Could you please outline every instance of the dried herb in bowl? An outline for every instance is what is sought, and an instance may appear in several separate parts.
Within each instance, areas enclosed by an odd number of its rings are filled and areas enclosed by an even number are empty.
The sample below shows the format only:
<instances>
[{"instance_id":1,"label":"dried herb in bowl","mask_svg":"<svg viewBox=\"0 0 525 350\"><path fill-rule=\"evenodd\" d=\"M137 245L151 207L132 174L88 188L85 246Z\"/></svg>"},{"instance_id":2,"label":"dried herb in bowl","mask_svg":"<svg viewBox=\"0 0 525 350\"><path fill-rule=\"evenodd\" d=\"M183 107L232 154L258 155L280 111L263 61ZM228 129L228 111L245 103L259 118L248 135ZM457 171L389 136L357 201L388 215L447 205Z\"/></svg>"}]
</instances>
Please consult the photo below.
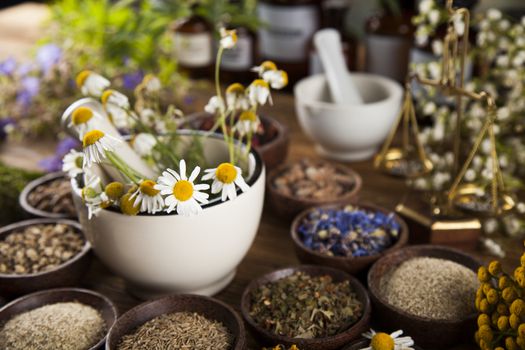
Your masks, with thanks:
<instances>
[{"instance_id":1,"label":"dried herb in bowl","mask_svg":"<svg viewBox=\"0 0 525 350\"><path fill-rule=\"evenodd\" d=\"M106 324L98 311L91 307L77 302L62 302L46 305L20 314L12 318L1 327L0 334L0 349L13 350L87 350L94 346L103 338L106 331Z\"/></svg>"},{"instance_id":2,"label":"dried herb in bowl","mask_svg":"<svg viewBox=\"0 0 525 350\"><path fill-rule=\"evenodd\" d=\"M28 194L27 199L28 203L35 208L50 213L57 213L66 214L70 217L76 217L76 212L73 201L70 182L66 177L47 182L40 185L35 188Z\"/></svg>"},{"instance_id":3,"label":"dried herb in bowl","mask_svg":"<svg viewBox=\"0 0 525 350\"><path fill-rule=\"evenodd\" d=\"M347 174L343 173L330 163L326 162L317 162L307 159L303 159L287 168L273 180L272 184L279 193L297 198L303 199L326 200L340 197L349 192L355 187L355 179Z\"/></svg>"},{"instance_id":4,"label":"dried herb in bowl","mask_svg":"<svg viewBox=\"0 0 525 350\"><path fill-rule=\"evenodd\" d=\"M331 276L311 276L302 272L297 272L292 275L261 286L252 292L251 299L250 316L262 327L276 334L289 337L309 339L326 337L335 335L346 329L358 320L363 315L363 307L349 281L334 282Z\"/></svg>"},{"instance_id":5,"label":"dried herb in bowl","mask_svg":"<svg viewBox=\"0 0 525 350\"><path fill-rule=\"evenodd\" d=\"M330 256L352 257L369 256L383 252L397 241L401 229L393 214L386 214L380 211L366 209L350 205L340 209L313 209L297 226L298 235L304 246L320 253Z\"/></svg>"},{"instance_id":6,"label":"dried herb in bowl","mask_svg":"<svg viewBox=\"0 0 525 350\"><path fill-rule=\"evenodd\" d=\"M120 340L117 350L168 349L202 349L225 350L231 349L234 340L233 336L226 326L220 322L208 319L198 313L184 312L176 312L174 313L161 315L147 322L135 330L134 333L126 335Z\"/></svg>"},{"instance_id":7,"label":"dried herb in bowl","mask_svg":"<svg viewBox=\"0 0 525 350\"><path fill-rule=\"evenodd\" d=\"M68 261L81 252L85 244L85 240L73 227L63 224L36 224L17 229L8 234L0 243L0 273L5 274L13 274L22 275L48 271Z\"/></svg>"}]
</instances>

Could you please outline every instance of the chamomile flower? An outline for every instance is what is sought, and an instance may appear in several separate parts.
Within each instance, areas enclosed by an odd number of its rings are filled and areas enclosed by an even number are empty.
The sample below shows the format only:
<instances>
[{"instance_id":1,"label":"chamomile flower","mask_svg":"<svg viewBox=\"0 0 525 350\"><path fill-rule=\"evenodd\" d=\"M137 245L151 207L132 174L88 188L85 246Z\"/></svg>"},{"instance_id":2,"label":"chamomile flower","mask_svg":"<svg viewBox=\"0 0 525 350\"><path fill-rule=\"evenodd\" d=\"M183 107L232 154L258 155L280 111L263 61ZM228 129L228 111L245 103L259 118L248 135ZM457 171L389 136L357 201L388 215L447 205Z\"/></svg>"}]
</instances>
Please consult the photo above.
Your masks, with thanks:
<instances>
[{"instance_id":1,"label":"chamomile flower","mask_svg":"<svg viewBox=\"0 0 525 350\"><path fill-rule=\"evenodd\" d=\"M106 151L112 151L120 141L117 139L99 130L93 130L86 133L83 138L82 143L83 141L84 154L83 167L90 167L94 163L100 163L106 156Z\"/></svg>"},{"instance_id":2,"label":"chamomile flower","mask_svg":"<svg viewBox=\"0 0 525 350\"><path fill-rule=\"evenodd\" d=\"M73 149L63 157L63 161L62 170L68 173L69 177L73 178L77 175L83 172L83 162L84 154Z\"/></svg>"},{"instance_id":3,"label":"chamomile flower","mask_svg":"<svg viewBox=\"0 0 525 350\"><path fill-rule=\"evenodd\" d=\"M141 156L147 156L151 155L152 151L155 146L157 142L156 138L152 134L146 133L139 133L133 138L132 143L133 149Z\"/></svg>"},{"instance_id":4,"label":"chamomile flower","mask_svg":"<svg viewBox=\"0 0 525 350\"><path fill-rule=\"evenodd\" d=\"M176 209L179 215L189 216L197 214L202 211L201 204L207 204L209 195L200 191L208 190L210 185L204 184L193 184L200 172L200 167L196 167L192 172L189 178L186 177L186 163L182 159L179 164L179 173L169 168L159 177L154 189L159 190L162 195L169 195L165 199L165 205L169 207L165 210L169 213Z\"/></svg>"},{"instance_id":5,"label":"chamomile flower","mask_svg":"<svg viewBox=\"0 0 525 350\"><path fill-rule=\"evenodd\" d=\"M76 80L76 85L80 88L83 95L87 95L95 97L100 97L105 89L107 89L110 85L110 81L98 74L88 70L84 70L77 75Z\"/></svg>"},{"instance_id":6,"label":"chamomile flower","mask_svg":"<svg viewBox=\"0 0 525 350\"><path fill-rule=\"evenodd\" d=\"M130 106L128 98L123 94L117 91L113 90L105 90L102 96L101 100L106 110L109 115L111 120L116 127L120 129L125 129L131 126L132 119L129 117L128 112Z\"/></svg>"},{"instance_id":7,"label":"chamomile flower","mask_svg":"<svg viewBox=\"0 0 525 350\"><path fill-rule=\"evenodd\" d=\"M90 130L95 128L97 124L97 117L93 111L93 110L88 107L82 106L75 109L71 115L71 120L69 126L76 130L80 138L82 138L86 132Z\"/></svg>"},{"instance_id":8,"label":"chamomile flower","mask_svg":"<svg viewBox=\"0 0 525 350\"><path fill-rule=\"evenodd\" d=\"M286 72L282 70L271 70L264 72L262 75L263 80L264 80L274 89L281 89L285 87L288 83L288 76Z\"/></svg>"},{"instance_id":9,"label":"chamomile flower","mask_svg":"<svg viewBox=\"0 0 525 350\"><path fill-rule=\"evenodd\" d=\"M151 180L144 180L140 182L138 189L131 195L130 199L135 199L133 206L136 207L140 205L140 212L146 212L152 214L162 211L164 205L164 201L161 195L159 190L155 189L156 183Z\"/></svg>"},{"instance_id":10,"label":"chamomile flower","mask_svg":"<svg viewBox=\"0 0 525 350\"><path fill-rule=\"evenodd\" d=\"M245 94L245 90L244 86L239 83L230 84L226 90L226 102L229 109L236 110L240 109L244 110L249 108L249 101Z\"/></svg>"},{"instance_id":11,"label":"chamomile flower","mask_svg":"<svg viewBox=\"0 0 525 350\"><path fill-rule=\"evenodd\" d=\"M260 125L260 121L258 117L255 112L249 110L241 113L237 122L235 125L235 129L242 135L248 134L249 132L256 133Z\"/></svg>"},{"instance_id":12,"label":"chamomile flower","mask_svg":"<svg viewBox=\"0 0 525 350\"><path fill-rule=\"evenodd\" d=\"M225 106L223 100L217 96L212 96L214 97L211 97L208 103L204 108L206 112L211 114L215 114L219 111L224 110Z\"/></svg>"},{"instance_id":13,"label":"chamomile flower","mask_svg":"<svg viewBox=\"0 0 525 350\"><path fill-rule=\"evenodd\" d=\"M258 104L263 106L269 99L271 104L271 99L269 85L265 80L261 79L257 79L252 82L248 88L248 95L250 102L254 105Z\"/></svg>"},{"instance_id":14,"label":"chamomile flower","mask_svg":"<svg viewBox=\"0 0 525 350\"><path fill-rule=\"evenodd\" d=\"M414 342L411 337L407 336L403 337L399 337L403 334L403 330L399 330L390 334L379 332L376 333L372 328L369 332L363 334L363 338L364 337L371 340L369 347L363 348L359 350L414 350L413 346Z\"/></svg>"},{"instance_id":15,"label":"chamomile flower","mask_svg":"<svg viewBox=\"0 0 525 350\"><path fill-rule=\"evenodd\" d=\"M271 61L265 61L261 63L261 65L253 67L251 70L254 72L258 73L261 78L263 74L268 71L273 71L277 70L277 67L275 63Z\"/></svg>"},{"instance_id":16,"label":"chamomile flower","mask_svg":"<svg viewBox=\"0 0 525 350\"><path fill-rule=\"evenodd\" d=\"M202 177L203 181L214 179L211 188L211 192L214 194L218 193L222 191L222 201L228 199L232 200L236 198L237 195L236 190L236 185L244 192L248 191L249 187L246 183L242 176L242 170L230 163L222 163L217 168L204 170L206 174Z\"/></svg>"},{"instance_id":17,"label":"chamomile flower","mask_svg":"<svg viewBox=\"0 0 525 350\"><path fill-rule=\"evenodd\" d=\"M223 48L227 49L231 49L232 48L236 45L237 41L237 35L236 30L226 30L225 28L221 28L220 31L221 38L220 40L220 44Z\"/></svg>"},{"instance_id":18,"label":"chamomile flower","mask_svg":"<svg viewBox=\"0 0 525 350\"><path fill-rule=\"evenodd\" d=\"M88 208L88 219L90 219L95 215L102 209L108 207L110 203L109 199L102 189L101 180L99 176L90 173L86 173L85 180L85 185L82 189L81 195L85 203Z\"/></svg>"},{"instance_id":19,"label":"chamomile flower","mask_svg":"<svg viewBox=\"0 0 525 350\"><path fill-rule=\"evenodd\" d=\"M147 74L143 79L142 83L147 91L151 93L155 93L159 91L161 89L162 85L159 79L155 76L151 74Z\"/></svg>"}]
</instances>

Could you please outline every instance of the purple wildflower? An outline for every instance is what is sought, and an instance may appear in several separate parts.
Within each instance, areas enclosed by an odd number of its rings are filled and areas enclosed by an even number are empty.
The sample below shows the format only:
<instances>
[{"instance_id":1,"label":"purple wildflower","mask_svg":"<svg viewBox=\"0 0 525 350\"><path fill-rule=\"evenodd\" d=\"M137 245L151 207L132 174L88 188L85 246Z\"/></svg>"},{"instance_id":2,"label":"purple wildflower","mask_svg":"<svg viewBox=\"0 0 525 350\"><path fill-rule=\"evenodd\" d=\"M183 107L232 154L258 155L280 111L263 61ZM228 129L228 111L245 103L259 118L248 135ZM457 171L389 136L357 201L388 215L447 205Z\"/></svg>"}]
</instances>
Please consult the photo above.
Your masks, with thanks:
<instances>
[{"instance_id":1,"label":"purple wildflower","mask_svg":"<svg viewBox=\"0 0 525 350\"><path fill-rule=\"evenodd\" d=\"M128 90L134 90L137 85L141 83L144 77L144 73L140 70L137 71L133 73L124 74L123 78L123 87Z\"/></svg>"},{"instance_id":2,"label":"purple wildflower","mask_svg":"<svg viewBox=\"0 0 525 350\"><path fill-rule=\"evenodd\" d=\"M55 151L55 155L43 159L39 162L39 166L45 171L52 172L61 171L63 162L62 161L63 157L72 149L76 148L80 145L79 141L71 137L67 137L59 142L57 146Z\"/></svg>"},{"instance_id":3,"label":"purple wildflower","mask_svg":"<svg viewBox=\"0 0 525 350\"><path fill-rule=\"evenodd\" d=\"M26 109L31 103L33 98L39 93L40 83L39 79L35 77L26 77L22 79L22 89L18 92L17 99L17 103L22 104Z\"/></svg>"},{"instance_id":4,"label":"purple wildflower","mask_svg":"<svg viewBox=\"0 0 525 350\"><path fill-rule=\"evenodd\" d=\"M34 68L34 64L32 63L24 63L20 65L17 70L17 74L21 76L25 76L29 74Z\"/></svg>"},{"instance_id":5,"label":"purple wildflower","mask_svg":"<svg viewBox=\"0 0 525 350\"><path fill-rule=\"evenodd\" d=\"M10 75L15 71L16 67L16 60L12 57L11 57L1 62L0 63L0 75Z\"/></svg>"},{"instance_id":6,"label":"purple wildflower","mask_svg":"<svg viewBox=\"0 0 525 350\"><path fill-rule=\"evenodd\" d=\"M62 55L62 51L57 45L53 44L48 44L41 47L38 51L36 56L36 60L38 63L43 73L46 74L60 61Z\"/></svg>"}]
</instances>

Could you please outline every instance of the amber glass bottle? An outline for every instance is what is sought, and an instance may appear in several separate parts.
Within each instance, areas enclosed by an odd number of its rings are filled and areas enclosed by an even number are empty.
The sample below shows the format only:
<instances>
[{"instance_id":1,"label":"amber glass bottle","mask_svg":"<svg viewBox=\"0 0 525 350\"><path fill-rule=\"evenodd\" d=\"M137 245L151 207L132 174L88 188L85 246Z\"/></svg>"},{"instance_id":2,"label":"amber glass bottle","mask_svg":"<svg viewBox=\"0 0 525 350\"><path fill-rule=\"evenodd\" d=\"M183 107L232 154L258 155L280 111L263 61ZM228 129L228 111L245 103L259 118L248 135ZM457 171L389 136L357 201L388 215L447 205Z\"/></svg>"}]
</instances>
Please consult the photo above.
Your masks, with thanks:
<instances>
[{"instance_id":1,"label":"amber glass bottle","mask_svg":"<svg viewBox=\"0 0 525 350\"><path fill-rule=\"evenodd\" d=\"M365 43L366 49L366 70L370 72L386 76L401 82L404 81L408 70L410 51L413 41L413 35L414 31L411 19L414 13L414 0L408 0L406 1L399 1L401 8L401 14L394 14L387 10L377 16L372 17L367 23Z\"/></svg>"},{"instance_id":2,"label":"amber glass bottle","mask_svg":"<svg viewBox=\"0 0 525 350\"><path fill-rule=\"evenodd\" d=\"M259 0L258 7L258 15L260 20L265 24L259 31L259 43L260 53L263 59L268 59L273 61L281 68L288 72L290 82L290 86L299 79L307 75L308 71L308 63L310 42L313 35L320 27L321 17L321 1L317 0Z\"/></svg>"},{"instance_id":3,"label":"amber glass bottle","mask_svg":"<svg viewBox=\"0 0 525 350\"><path fill-rule=\"evenodd\" d=\"M187 72L191 78L198 79L211 77L212 70L213 56L212 26L203 18L199 16L194 15L186 19L176 22L174 28L173 40L174 46L174 53L179 65L181 71Z\"/></svg>"}]
</instances>

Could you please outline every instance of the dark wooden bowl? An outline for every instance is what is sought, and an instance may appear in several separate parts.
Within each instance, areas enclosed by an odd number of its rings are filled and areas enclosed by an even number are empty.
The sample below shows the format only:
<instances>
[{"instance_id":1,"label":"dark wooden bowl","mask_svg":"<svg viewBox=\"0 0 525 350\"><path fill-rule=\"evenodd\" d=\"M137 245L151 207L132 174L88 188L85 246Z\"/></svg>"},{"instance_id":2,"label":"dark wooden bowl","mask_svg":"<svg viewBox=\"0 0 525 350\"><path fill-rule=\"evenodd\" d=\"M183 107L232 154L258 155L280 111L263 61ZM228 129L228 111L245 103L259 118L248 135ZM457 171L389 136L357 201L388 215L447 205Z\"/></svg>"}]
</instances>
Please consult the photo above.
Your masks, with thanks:
<instances>
[{"instance_id":1,"label":"dark wooden bowl","mask_svg":"<svg viewBox=\"0 0 525 350\"><path fill-rule=\"evenodd\" d=\"M3 324L16 315L32 310L45 305L61 302L74 302L76 301L85 305L90 306L99 311L106 324L108 332L117 320L117 310L112 302L106 297L96 292L84 289L72 288L62 288L60 289L52 289L39 292L24 296L11 302L0 309L0 324ZM94 350L102 348L106 340L106 335L95 345L87 350Z\"/></svg>"},{"instance_id":2,"label":"dark wooden bowl","mask_svg":"<svg viewBox=\"0 0 525 350\"><path fill-rule=\"evenodd\" d=\"M269 205L273 208L274 212L284 219L292 219L298 214L311 207L316 207L328 204L343 204L357 201L358 194L362 186L362 180L359 174L348 167L337 164L332 164L338 171L347 175L354 179L354 187L340 197L320 200L316 199L312 199L300 198L284 194L278 191L273 184L275 179L292 166L292 164L283 164L270 172L267 177L266 187ZM328 161L322 160L314 160L313 163L318 164L325 163Z\"/></svg>"},{"instance_id":3,"label":"dark wooden bowl","mask_svg":"<svg viewBox=\"0 0 525 350\"><path fill-rule=\"evenodd\" d=\"M43 184L62 178L67 178L67 175L63 172L60 171L47 174L32 181L27 184L22 191L19 196L19 203L23 210L29 214L30 216L37 217L55 219L77 219L76 215L73 216L67 213L54 213L41 210L31 205L28 200L28 196L34 189Z\"/></svg>"},{"instance_id":4,"label":"dark wooden bowl","mask_svg":"<svg viewBox=\"0 0 525 350\"><path fill-rule=\"evenodd\" d=\"M406 245L408 241L409 233L408 227L404 220L392 211L367 203L360 204L352 204L363 209L371 210L381 212L385 214L393 214L395 219L400 224L400 231L397 241L391 246L384 251L380 253L368 256L356 257L350 257L330 256L317 252L306 247L299 236L298 231L300 224L309 213L317 209L337 209L342 208L347 204L327 205L308 209L299 214L294 220L291 227L291 236L293 240L296 254L299 259L302 263L308 263L327 266L340 269L354 275L364 271L369 268L372 264L387 253L398 250Z\"/></svg>"},{"instance_id":5,"label":"dark wooden bowl","mask_svg":"<svg viewBox=\"0 0 525 350\"><path fill-rule=\"evenodd\" d=\"M368 330L371 311L371 304L366 290L359 281L343 271L331 268L319 266L302 265L300 266L287 268L275 271L265 275L251 282L246 288L243 293L241 301L241 310L244 318L255 337L263 343L268 345L277 344L282 344L288 347L294 344L301 350L333 350L341 348L344 345L361 336L362 333ZM263 328L250 316L251 302L250 298L252 292L261 286L278 280L291 275L299 271L306 273L312 276L321 276L330 275L335 282L349 281L363 306L363 316L346 330L341 333L329 337L310 339L293 338L279 335L271 332Z\"/></svg>"},{"instance_id":6,"label":"dark wooden bowl","mask_svg":"<svg viewBox=\"0 0 525 350\"><path fill-rule=\"evenodd\" d=\"M375 263L370 270L368 276L368 285L376 319L381 326L390 331L401 329L412 337L416 344L427 349L446 349L455 344L472 341L476 323L476 314L474 313L465 319L456 321L446 320L438 320L415 316L388 304L379 291L380 282L384 275L403 262L415 257L430 257L448 260L458 263L476 272L481 263L473 257L458 250L446 247L431 245L417 245L404 248L386 255Z\"/></svg>"},{"instance_id":7,"label":"dark wooden bowl","mask_svg":"<svg viewBox=\"0 0 525 350\"><path fill-rule=\"evenodd\" d=\"M260 115L260 119L265 131L265 140L260 144L255 144L254 147L259 153L263 160L267 170L271 170L282 164L286 158L288 154L290 139L289 128L277 120L268 116ZM213 124L212 116L205 112L200 112L188 116L190 126L197 129L205 130L211 128Z\"/></svg>"},{"instance_id":8,"label":"dark wooden bowl","mask_svg":"<svg viewBox=\"0 0 525 350\"><path fill-rule=\"evenodd\" d=\"M22 221L0 228L0 240L4 240L11 232L31 225L48 224L65 224L74 228L76 232L82 236L85 242L81 251L71 259L49 271L22 275L12 274L0 274L0 294L7 297L17 296L45 289L78 285L81 279L89 267L92 257L90 244L85 236L79 223L75 221L63 219L47 219L42 218Z\"/></svg>"},{"instance_id":9,"label":"dark wooden bowl","mask_svg":"<svg viewBox=\"0 0 525 350\"><path fill-rule=\"evenodd\" d=\"M106 345L106 350L116 350L119 343L123 336L131 333L136 329L148 321L160 315L178 312L195 312L207 318L221 322L228 328L235 338L232 348L232 350L241 350L246 348L246 337L244 324L240 316L229 306L224 303L213 298L195 295L182 295L174 295L147 302L135 307L124 314L120 317L110 331Z\"/></svg>"},{"instance_id":10,"label":"dark wooden bowl","mask_svg":"<svg viewBox=\"0 0 525 350\"><path fill-rule=\"evenodd\" d=\"M345 346L342 350L360 350L364 348L366 348L370 346L370 340L368 339L360 339ZM415 345L411 347L415 349L416 350L424 350L420 347Z\"/></svg>"}]
</instances>

